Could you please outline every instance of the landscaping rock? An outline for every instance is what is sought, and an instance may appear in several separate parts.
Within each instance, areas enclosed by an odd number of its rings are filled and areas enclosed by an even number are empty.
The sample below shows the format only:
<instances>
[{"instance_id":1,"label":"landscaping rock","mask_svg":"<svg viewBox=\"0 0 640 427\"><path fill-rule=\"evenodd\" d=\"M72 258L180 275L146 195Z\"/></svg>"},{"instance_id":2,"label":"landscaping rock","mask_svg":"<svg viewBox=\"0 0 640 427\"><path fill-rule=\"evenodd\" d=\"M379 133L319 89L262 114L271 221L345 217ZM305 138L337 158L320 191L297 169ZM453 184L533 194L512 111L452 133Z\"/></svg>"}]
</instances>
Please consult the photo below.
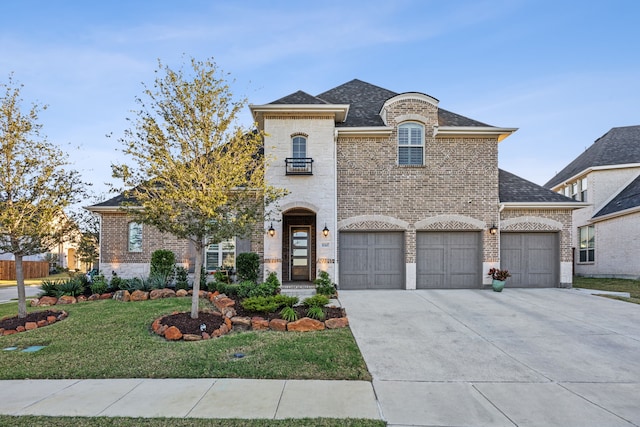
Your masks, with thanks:
<instances>
[{"instance_id":1,"label":"landscaping rock","mask_svg":"<svg viewBox=\"0 0 640 427\"><path fill-rule=\"evenodd\" d=\"M182 339L183 335L180 330L176 327L174 326L170 326L172 327L167 328L164 334L165 339L173 341L176 341Z\"/></svg>"},{"instance_id":2,"label":"landscaping rock","mask_svg":"<svg viewBox=\"0 0 640 427\"><path fill-rule=\"evenodd\" d=\"M150 292L149 297L152 300L154 300L162 298L167 298L176 297L176 293L173 290L166 288L162 289L155 289Z\"/></svg>"},{"instance_id":3,"label":"landscaping rock","mask_svg":"<svg viewBox=\"0 0 640 427\"><path fill-rule=\"evenodd\" d=\"M220 291L216 291L209 294L209 299L212 303L215 298L216 297L221 294L218 292Z\"/></svg>"},{"instance_id":4,"label":"landscaping rock","mask_svg":"<svg viewBox=\"0 0 640 427\"><path fill-rule=\"evenodd\" d=\"M85 302L89 299L84 295L80 295L76 298L77 302Z\"/></svg>"},{"instance_id":5,"label":"landscaping rock","mask_svg":"<svg viewBox=\"0 0 640 427\"><path fill-rule=\"evenodd\" d=\"M198 341L202 340L202 336L201 335L189 334L184 334L182 338L183 338L184 341Z\"/></svg>"},{"instance_id":6,"label":"landscaping rock","mask_svg":"<svg viewBox=\"0 0 640 427\"><path fill-rule=\"evenodd\" d=\"M131 299L130 293L126 290L117 290L113 295L113 299L118 301L125 302L129 302Z\"/></svg>"},{"instance_id":7,"label":"landscaping rock","mask_svg":"<svg viewBox=\"0 0 640 427\"><path fill-rule=\"evenodd\" d=\"M334 329L347 327L349 324L348 319L347 317L343 317L341 318L335 318L329 319L325 321L325 326L329 329Z\"/></svg>"},{"instance_id":8,"label":"landscaping rock","mask_svg":"<svg viewBox=\"0 0 640 427\"><path fill-rule=\"evenodd\" d=\"M178 289L180 290L176 291L176 296L179 297L184 297L188 296L188 294L187 290L183 289Z\"/></svg>"},{"instance_id":9,"label":"landscaping rock","mask_svg":"<svg viewBox=\"0 0 640 427\"><path fill-rule=\"evenodd\" d=\"M101 294L100 297L101 300L112 299L113 295L113 293L103 293L105 294Z\"/></svg>"},{"instance_id":10,"label":"landscaping rock","mask_svg":"<svg viewBox=\"0 0 640 427\"><path fill-rule=\"evenodd\" d=\"M224 317L224 322L227 327L229 331L232 330L232 323L229 317Z\"/></svg>"},{"instance_id":11,"label":"landscaping rock","mask_svg":"<svg viewBox=\"0 0 640 427\"><path fill-rule=\"evenodd\" d=\"M48 324L52 324L56 322L58 320L56 316L47 316L47 320Z\"/></svg>"},{"instance_id":12,"label":"landscaping rock","mask_svg":"<svg viewBox=\"0 0 640 427\"><path fill-rule=\"evenodd\" d=\"M286 331L287 327L288 321L287 321L283 319L272 319L269 323L269 327L271 330L280 331Z\"/></svg>"},{"instance_id":13,"label":"landscaping rock","mask_svg":"<svg viewBox=\"0 0 640 427\"><path fill-rule=\"evenodd\" d=\"M49 325L49 322L46 320L41 320L37 322L37 326L39 327L43 327Z\"/></svg>"},{"instance_id":14,"label":"landscaping rock","mask_svg":"<svg viewBox=\"0 0 640 427\"><path fill-rule=\"evenodd\" d=\"M231 321L234 329L241 330L249 330L251 326L251 319L248 317L242 317L236 316L230 318Z\"/></svg>"},{"instance_id":15,"label":"landscaping rock","mask_svg":"<svg viewBox=\"0 0 640 427\"><path fill-rule=\"evenodd\" d=\"M159 329L161 325L160 321L161 323L162 318L157 318L152 324L152 328L153 332L157 333L158 329Z\"/></svg>"},{"instance_id":16,"label":"landscaping rock","mask_svg":"<svg viewBox=\"0 0 640 427\"><path fill-rule=\"evenodd\" d=\"M16 330L4 330L3 335L5 336L15 334L19 332Z\"/></svg>"},{"instance_id":17,"label":"landscaping rock","mask_svg":"<svg viewBox=\"0 0 640 427\"><path fill-rule=\"evenodd\" d=\"M95 301L100 299L100 294L93 294L88 297L88 301Z\"/></svg>"},{"instance_id":18,"label":"landscaping rock","mask_svg":"<svg viewBox=\"0 0 640 427\"><path fill-rule=\"evenodd\" d=\"M40 298L39 299L37 305L38 306L52 306L57 304L58 300L57 298L48 296L44 296Z\"/></svg>"},{"instance_id":19,"label":"landscaping rock","mask_svg":"<svg viewBox=\"0 0 640 427\"><path fill-rule=\"evenodd\" d=\"M29 303L31 307L33 307L38 306L39 300L38 298L33 298L35 299L31 299Z\"/></svg>"},{"instance_id":20,"label":"landscaping rock","mask_svg":"<svg viewBox=\"0 0 640 427\"><path fill-rule=\"evenodd\" d=\"M256 331L259 330L268 330L269 328L269 321L261 317L256 316L251 319L251 328Z\"/></svg>"},{"instance_id":21,"label":"landscaping rock","mask_svg":"<svg viewBox=\"0 0 640 427\"><path fill-rule=\"evenodd\" d=\"M25 326L25 330L31 330L39 328L36 322L26 322Z\"/></svg>"},{"instance_id":22,"label":"landscaping rock","mask_svg":"<svg viewBox=\"0 0 640 427\"><path fill-rule=\"evenodd\" d=\"M135 290L131 295L131 301L141 301L148 300L149 298L149 293L141 290Z\"/></svg>"},{"instance_id":23,"label":"landscaping rock","mask_svg":"<svg viewBox=\"0 0 640 427\"><path fill-rule=\"evenodd\" d=\"M324 330L325 328L325 324L317 320L306 317L299 320L292 322L288 323L287 328L288 331L292 331L303 332L311 331Z\"/></svg>"},{"instance_id":24,"label":"landscaping rock","mask_svg":"<svg viewBox=\"0 0 640 427\"><path fill-rule=\"evenodd\" d=\"M26 328L23 326L17 326L16 329L17 332L22 332L26 331Z\"/></svg>"},{"instance_id":25,"label":"landscaping rock","mask_svg":"<svg viewBox=\"0 0 640 427\"><path fill-rule=\"evenodd\" d=\"M203 340L207 340L211 338L211 335L206 332L202 332L202 338Z\"/></svg>"},{"instance_id":26,"label":"landscaping rock","mask_svg":"<svg viewBox=\"0 0 640 427\"><path fill-rule=\"evenodd\" d=\"M68 295L63 295L58 299L57 304L63 305L66 304L73 304L77 303L77 299L75 297Z\"/></svg>"}]
</instances>

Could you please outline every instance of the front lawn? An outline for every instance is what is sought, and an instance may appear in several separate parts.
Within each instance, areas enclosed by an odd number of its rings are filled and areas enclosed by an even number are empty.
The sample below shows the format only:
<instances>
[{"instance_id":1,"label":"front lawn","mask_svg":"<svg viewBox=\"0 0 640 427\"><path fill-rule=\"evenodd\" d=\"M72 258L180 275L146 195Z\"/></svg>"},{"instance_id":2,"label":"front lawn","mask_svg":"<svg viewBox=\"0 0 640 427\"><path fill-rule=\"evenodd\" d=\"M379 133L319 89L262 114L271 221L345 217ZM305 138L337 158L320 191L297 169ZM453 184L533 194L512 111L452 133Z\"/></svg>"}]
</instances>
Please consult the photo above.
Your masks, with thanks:
<instances>
[{"instance_id":1,"label":"front lawn","mask_svg":"<svg viewBox=\"0 0 640 427\"><path fill-rule=\"evenodd\" d=\"M640 305L640 280L617 279L613 278L597 278L575 277L573 279L573 287L618 292L627 292L630 294L630 298L620 297L610 297L612 298L635 303Z\"/></svg>"},{"instance_id":2,"label":"front lawn","mask_svg":"<svg viewBox=\"0 0 640 427\"><path fill-rule=\"evenodd\" d=\"M169 298L157 300L125 303L112 300L105 300L53 307L66 310L70 315L67 319L49 326L0 338L0 349L11 347L25 348L38 345L47 347L34 353L0 350L0 379L170 378L232 378L285 379L372 380L349 328L304 333L267 331L231 333L220 338L195 342L169 342L151 332L150 327L154 319L174 311L190 311L191 298ZM17 303L0 304L0 318L17 315ZM246 356L240 359L233 357L238 352ZM31 311L44 308L28 308Z\"/></svg>"}]
</instances>

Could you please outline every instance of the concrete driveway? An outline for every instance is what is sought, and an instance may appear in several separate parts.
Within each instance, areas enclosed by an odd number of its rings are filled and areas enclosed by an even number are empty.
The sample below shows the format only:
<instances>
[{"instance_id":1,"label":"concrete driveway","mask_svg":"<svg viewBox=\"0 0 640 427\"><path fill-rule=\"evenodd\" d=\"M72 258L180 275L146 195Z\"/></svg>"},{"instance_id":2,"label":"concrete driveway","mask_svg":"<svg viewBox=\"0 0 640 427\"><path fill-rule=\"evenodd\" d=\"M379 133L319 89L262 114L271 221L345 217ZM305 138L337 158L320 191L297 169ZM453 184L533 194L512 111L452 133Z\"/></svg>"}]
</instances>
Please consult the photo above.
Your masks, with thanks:
<instances>
[{"instance_id":1,"label":"concrete driveway","mask_svg":"<svg viewBox=\"0 0 640 427\"><path fill-rule=\"evenodd\" d=\"M340 300L347 311L351 328L372 375L374 388L384 417L390 425L433 426L640 426L640 305L611 300L568 289L507 289L501 293L484 290L348 291L340 291Z\"/></svg>"}]
</instances>

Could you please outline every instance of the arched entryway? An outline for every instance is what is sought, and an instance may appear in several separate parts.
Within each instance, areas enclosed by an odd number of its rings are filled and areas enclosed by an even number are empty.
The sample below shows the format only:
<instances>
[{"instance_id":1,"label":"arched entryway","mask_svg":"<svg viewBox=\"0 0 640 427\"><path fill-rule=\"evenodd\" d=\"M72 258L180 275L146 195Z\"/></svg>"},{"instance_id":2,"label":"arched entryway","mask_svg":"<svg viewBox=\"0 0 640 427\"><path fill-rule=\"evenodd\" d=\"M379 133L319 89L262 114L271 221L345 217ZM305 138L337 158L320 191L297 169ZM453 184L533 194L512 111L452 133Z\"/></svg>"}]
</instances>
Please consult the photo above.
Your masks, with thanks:
<instances>
[{"instance_id":1,"label":"arched entryway","mask_svg":"<svg viewBox=\"0 0 640 427\"><path fill-rule=\"evenodd\" d=\"M316 271L315 265L316 255L316 215L313 211L303 208L294 208L283 213L283 230L282 237L283 259L282 271L283 275L283 282L310 282L315 279Z\"/></svg>"}]
</instances>

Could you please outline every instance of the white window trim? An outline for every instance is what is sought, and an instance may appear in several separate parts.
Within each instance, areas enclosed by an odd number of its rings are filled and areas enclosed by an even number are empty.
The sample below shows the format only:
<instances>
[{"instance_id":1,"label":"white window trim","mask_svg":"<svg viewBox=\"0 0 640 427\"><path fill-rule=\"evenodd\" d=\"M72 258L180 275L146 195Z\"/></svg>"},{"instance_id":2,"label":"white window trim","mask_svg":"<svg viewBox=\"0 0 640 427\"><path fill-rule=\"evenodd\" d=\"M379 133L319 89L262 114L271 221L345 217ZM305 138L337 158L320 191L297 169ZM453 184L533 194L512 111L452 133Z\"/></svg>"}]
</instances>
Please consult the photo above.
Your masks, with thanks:
<instances>
[{"instance_id":1,"label":"white window trim","mask_svg":"<svg viewBox=\"0 0 640 427\"><path fill-rule=\"evenodd\" d=\"M578 254L577 263L582 265L587 264L595 264L595 250L596 252L595 244L595 225L588 225L586 226L578 227ZM585 249L581 247L582 241L582 232L583 228L587 230L587 236ZM591 229L593 234L593 244L590 248L589 243L589 229ZM581 255L582 251L586 253L585 257L585 261L581 261ZM589 260L589 251L593 251L593 260Z\"/></svg>"},{"instance_id":2,"label":"white window trim","mask_svg":"<svg viewBox=\"0 0 640 427\"><path fill-rule=\"evenodd\" d=\"M397 165L401 167L421 167L425 165L425 149L426 145L425 138L425 129L424 124L417 122L410 121L408 122L399 123L398 127L396 144L397 150ZM400 143L400 130L402 127L413 128L419 128L421 133L421 145L403 144ZM420 164L414 163L409 163L405 164L400 162L400 150L402 147L411 148L421 148L422 160ZM409 131L409 143L411 140L411 135Z\"/></svg>"}]
</instances>

